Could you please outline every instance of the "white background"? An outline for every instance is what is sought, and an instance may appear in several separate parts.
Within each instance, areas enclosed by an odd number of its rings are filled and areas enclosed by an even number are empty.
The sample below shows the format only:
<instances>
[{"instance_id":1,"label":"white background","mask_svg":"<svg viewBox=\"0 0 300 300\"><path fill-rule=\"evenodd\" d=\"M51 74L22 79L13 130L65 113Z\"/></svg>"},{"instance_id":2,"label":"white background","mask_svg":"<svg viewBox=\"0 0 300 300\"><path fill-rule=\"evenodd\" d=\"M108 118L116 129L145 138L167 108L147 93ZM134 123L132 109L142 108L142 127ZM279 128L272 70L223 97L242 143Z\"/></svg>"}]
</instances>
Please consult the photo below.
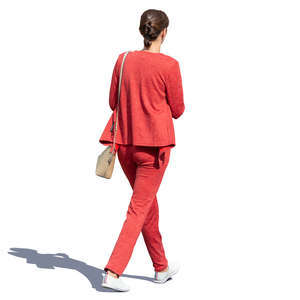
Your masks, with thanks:
<instances>
[{"instance_id":1,"label":"white background","mask_svg":"<svg viewBox=\"0 0 300 300\"><path fill-rule=\"evenodd\" d=\"M26 1L2 0L0 6L0 119L1 141L0 169L1 183L1 269L1 299L97 299L102 296L110 298L162 299L189 295L194 299L299 299L300 262L299 223L300 169L299 116L300 76L299 9L297 1L219 1L75 1ZM172 151L169 165L158 193L160 212L160 228L168 259L181 262L181 271L163 286L129 276L153 276L153 268L141 234L122 278L132 287L128 293L105 293L92 287L89 278L93 277L96 287L100 287L100 275L110 255L123 223L131 195L131 188L117 160L112 179L100 179L94 174L97 155L105 148L97 141L111 113L108 103L109 86L114 63L121 52L142 49L143 41L138 29L141 13L151 7L167 12L170 24L161 52L176 58L180 63L183 81L186 112L174 122L177 145ZM87 276L68 267L68 258L64 261L66 266L53 269L38 267L36 259L28 264L25 258L7 254L12 247L36 250L43 261L54 259L51 254L64 253L74 260L70 265L82 269L80 261L87 264ZM20 250L27 258L31 250Z\"/></svg>"}]
</instances>

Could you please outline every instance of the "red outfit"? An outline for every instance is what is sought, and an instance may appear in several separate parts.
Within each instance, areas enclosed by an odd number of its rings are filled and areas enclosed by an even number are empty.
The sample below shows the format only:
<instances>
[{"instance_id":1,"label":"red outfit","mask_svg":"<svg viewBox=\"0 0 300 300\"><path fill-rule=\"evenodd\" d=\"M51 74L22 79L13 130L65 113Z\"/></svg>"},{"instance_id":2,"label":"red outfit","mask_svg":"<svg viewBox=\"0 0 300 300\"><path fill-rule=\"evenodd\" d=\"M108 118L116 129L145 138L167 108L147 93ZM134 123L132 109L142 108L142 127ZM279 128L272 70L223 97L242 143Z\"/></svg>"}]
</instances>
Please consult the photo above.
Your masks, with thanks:
<instances>
[{"instance_id":1,"label":"red outfit","mask_svg":"<svg viewBox=\"0 0 300 300\"><path fill-rule=\"evenodd\" d=\"M129 181L133 191L131 199L123 226L108 262L103 270L109 269L121 276L128 263L141 230L147 248L151 258L155 271L161 271L167 268L168 262L163 248L162 239L159 229L159 212L156 194L158 190L170 158L170 148L166 149L161 157L162 161L160 168L157 168L157 147L148 147L128 145L120 145L117 153L120 164Z\"/></svg>"},{"instance_id":2,"label":"red outfit","mask_svg":"<svg viewBox=\"0 0 300 300\"><path fill-rule=\"evenodd\" d=\"M116 140L116 149L121 166L133 189L133 193L128 207L127 216L115 246L105 270L109 269L116 273L121 275L129 261L135 244L141 230L156 272L166 268L168 264L164 251L158 225L158 206L156 194L169 161L171 148L175 146L175 136L172 118L178 119L183 113L185 109L183 98L182 80L178 61L171 57L162 53L155 53L141 50L128 52L124 64L122 77ZM125 51L118 56L113 70L109 98L109 104L113 112L99 140L104 145L112 144L116 114L116 108L118 97L118 83L121 64Z\"/></svg>"}]
</instances>

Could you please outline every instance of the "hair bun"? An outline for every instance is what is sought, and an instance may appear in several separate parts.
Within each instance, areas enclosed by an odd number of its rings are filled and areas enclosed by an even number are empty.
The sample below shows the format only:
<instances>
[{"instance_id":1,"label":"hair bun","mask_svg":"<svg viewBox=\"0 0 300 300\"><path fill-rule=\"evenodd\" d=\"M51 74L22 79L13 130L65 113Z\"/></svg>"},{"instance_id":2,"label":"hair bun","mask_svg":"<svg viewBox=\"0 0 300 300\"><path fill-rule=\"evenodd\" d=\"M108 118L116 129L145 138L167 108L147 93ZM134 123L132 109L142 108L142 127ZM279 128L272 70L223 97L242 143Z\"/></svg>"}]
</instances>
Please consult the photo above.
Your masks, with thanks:
<instances>
[{"instance_id":1,"label":"hair bun","mask_svg":"<svg viewBox=\"0 0 300 300\"><path fill-rule=\"evenodd\" d=\"M144 26L144 35L149 36L151 35L152 28L151 23L146 23Z\"/></svg>"}]
</instances>

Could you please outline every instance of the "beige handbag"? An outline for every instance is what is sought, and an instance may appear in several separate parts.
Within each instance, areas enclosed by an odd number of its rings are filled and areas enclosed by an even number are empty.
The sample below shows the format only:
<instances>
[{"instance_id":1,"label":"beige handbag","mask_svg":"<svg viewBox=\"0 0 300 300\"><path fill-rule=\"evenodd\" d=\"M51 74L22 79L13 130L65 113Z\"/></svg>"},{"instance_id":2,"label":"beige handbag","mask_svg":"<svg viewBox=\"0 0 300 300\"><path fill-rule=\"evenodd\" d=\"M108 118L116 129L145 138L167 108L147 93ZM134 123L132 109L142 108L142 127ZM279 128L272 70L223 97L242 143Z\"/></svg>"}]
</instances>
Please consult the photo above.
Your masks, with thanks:
<instances>
[{"instance_id":1,"label":"beige handbag","mask_svg":"<svg viewBox=\"0 0 300 300\"><path fill-rule=\"evenodd\" d=\"M118 92L118 98L116 114L116 119L114 132L113 145L111 146L112 145L107 146L105 150L99 155L97 159L96 170L96 175L105 178L109 179L111 178L114 167L116 155L115 146L116 130L117 132L118 114L119 108L120 94L121 84L123 69L124 62L127 55L130 51L127 51L124 55L120 71L119 81ZM111 153L111 149L112 147L113 151Z\"/></svg>"}]
</instances>

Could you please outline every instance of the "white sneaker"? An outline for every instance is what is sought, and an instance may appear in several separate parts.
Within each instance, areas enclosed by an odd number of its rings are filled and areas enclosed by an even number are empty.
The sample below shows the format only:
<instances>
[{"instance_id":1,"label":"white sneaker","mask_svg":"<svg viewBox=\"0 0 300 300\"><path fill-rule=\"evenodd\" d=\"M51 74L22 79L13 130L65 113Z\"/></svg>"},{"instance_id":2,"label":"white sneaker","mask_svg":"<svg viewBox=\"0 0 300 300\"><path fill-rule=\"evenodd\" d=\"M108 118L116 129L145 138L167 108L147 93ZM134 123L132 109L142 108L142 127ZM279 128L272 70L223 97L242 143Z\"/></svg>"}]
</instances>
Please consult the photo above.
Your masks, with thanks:
<instances>
[{"instance_id":1,"label":"white sneaker","mask_svg":"<svg viewBox=\"0 0 300 300\"><path fill-rule=\"evenodd\" d=\"M102 287L109 288L119 291L129 291L130 288L129 287L120 277L118 278L114 277L110 275L106 272L103 272L102 275L103 276Z\"/></svg>"},{"instance_id":2,"label":"white sneaker","mask_svg":"<svg viewBox=\"0 0 300 300\"><path fill-rule=\"evenodd\" d=\"M156 283L164 283L170 278L178 272L180 267L178 263L174 262L170 262L168 266L168 270L163 272L156 272L155 270L154 281Z\"/></svg>"}]
</instances>

